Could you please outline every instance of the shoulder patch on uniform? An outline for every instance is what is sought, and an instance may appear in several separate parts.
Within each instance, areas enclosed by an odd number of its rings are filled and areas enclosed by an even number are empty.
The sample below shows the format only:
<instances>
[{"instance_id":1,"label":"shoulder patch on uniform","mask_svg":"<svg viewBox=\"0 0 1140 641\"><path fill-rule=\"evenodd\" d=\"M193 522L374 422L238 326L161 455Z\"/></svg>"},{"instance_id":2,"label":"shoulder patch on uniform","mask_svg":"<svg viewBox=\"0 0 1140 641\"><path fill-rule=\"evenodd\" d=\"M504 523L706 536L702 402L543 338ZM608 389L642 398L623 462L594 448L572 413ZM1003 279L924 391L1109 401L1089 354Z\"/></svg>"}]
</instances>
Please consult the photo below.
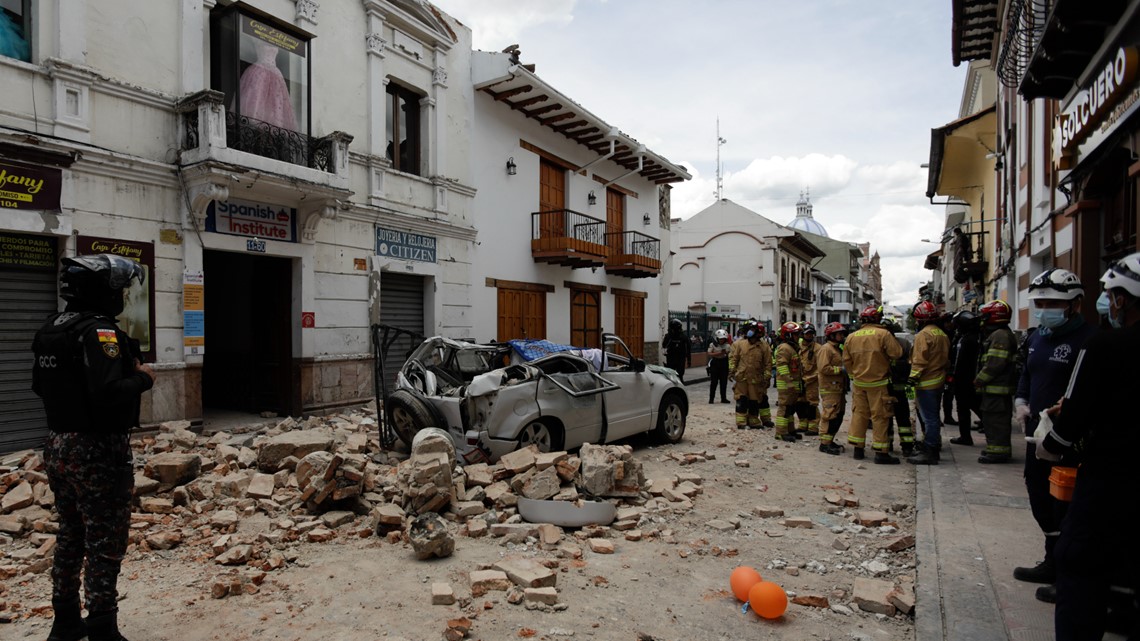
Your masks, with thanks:
<instances>
[{"instance_id":1,"label":"shoulder patch on uniform","mask_svg":"<svg viewBox=\"0 0 1140 641\"><path fill-rule=\"evenodd\" d=\"M64 312L55 319L53 323L54 326L58 326L62 325L75 318L79 316L79 314L74 312Z\"/></svg>"},{"instance_id":2,"label":"shoulder patch on uniform","mask_svg":"<svg viewBox=\"0 0 1140 641\"><path fill-rule=\"evenodd\" d=\"M100 343L117 343L117 334L115 330L111 329L97 329L96 332Z\"/></svg>"},{"instance_id":3,"label":"shoulder patch on uniform","mask_svg":"<svg viewBox=\"0 0 1140 641\"><path fill-rule=\"evenodd\" d=\"M113 359L119 358L120 354L120 349L117 342L109 342L101 344L102 350L107 357Z\"/></svg>"}]
</instances>

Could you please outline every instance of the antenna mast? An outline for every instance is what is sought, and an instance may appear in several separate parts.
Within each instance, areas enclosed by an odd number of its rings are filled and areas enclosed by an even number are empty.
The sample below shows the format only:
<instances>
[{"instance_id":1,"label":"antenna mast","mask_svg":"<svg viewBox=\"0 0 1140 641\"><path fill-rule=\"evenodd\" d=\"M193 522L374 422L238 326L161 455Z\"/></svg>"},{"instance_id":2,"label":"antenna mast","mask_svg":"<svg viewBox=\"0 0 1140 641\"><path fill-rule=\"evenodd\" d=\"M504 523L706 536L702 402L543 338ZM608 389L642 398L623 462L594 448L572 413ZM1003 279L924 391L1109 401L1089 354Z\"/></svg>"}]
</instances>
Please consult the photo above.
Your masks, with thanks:
<instances>
[{"instance_id":1,"label":"antenna mast","mask_svg":"<svg viewBox=\"0 0 1140 641\"><path fill-rule=\"evenodd\" d=\"M717 118L717 147L716 170L716 191L715 195L718 202L722 199L723 185L723 169L720 158L720 147L727 142L725 138L721 137L719 131L719 115Z\"/></svg>"}]
</instances>

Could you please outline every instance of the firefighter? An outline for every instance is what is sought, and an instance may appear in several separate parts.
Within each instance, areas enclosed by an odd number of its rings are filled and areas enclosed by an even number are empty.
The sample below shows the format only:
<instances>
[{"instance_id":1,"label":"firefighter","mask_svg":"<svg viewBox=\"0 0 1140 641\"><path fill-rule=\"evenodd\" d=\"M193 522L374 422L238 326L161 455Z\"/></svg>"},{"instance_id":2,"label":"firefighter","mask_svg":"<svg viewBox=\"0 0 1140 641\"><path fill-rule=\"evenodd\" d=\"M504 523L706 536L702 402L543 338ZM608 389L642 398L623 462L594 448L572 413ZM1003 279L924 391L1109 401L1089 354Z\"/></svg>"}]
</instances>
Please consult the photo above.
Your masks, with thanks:
<instances>
[{"instance_id":1,"label":"firefighter","mask_svg":"<svg viewBox=\"0 0 1140 641\"><path fill-rule=\"evenodd\" d=\"M819 451L831 455L840 455L844 450L843 446L835 443L834 439L843 421L846 405L847 376L843 364L843 352L842 348L847 332L843 323L831 322L824 329L826 342L818 350L818 370L817 379L820 396L821 422L826 422L826 431L821 431L820 438Z\"/></svg>"},{"instance_id":2,"label":"firefighter","mask_svg":"<svg viewBox=\"0 0 1140 641\"><path fill-rule=\"evenodd\" d=\"M902 356L891 361L890 368L890 394L893 399L892 414L888 421L888 451L892 451L896 423L902 452L905 457L912 456L915 445L915 431L911 413L911 402L914 398L914 391L907 381L910 371L910 362L913 339L894 318L885 318L881 324L892 335L902 348Z\"/></svg>"},{"instance_id":3,"label":"firefighter","mask_svg":"<svg viewBox=\"0 0 1140 641\"><path fill-rule=\"evenodd\" d=\"M853 415L848 440L854 447L854 458L863 460L866 441L866 431L869 418L873 429L872 447L875 452L874 463L879 464L898 464L899 460L888 453L890 442L887 430L889 418L893 411L893 398L890 394L889 368L891 360L900 358L903 354L901 345L882 325L883 312L881 306L867 306L860 314L861 327L846 338L844 350L844 365L853 383Z\"/></svg>"},{"instance_id":4,"label":"firefighter","mask_svg":"<svg viewBox=\"0 0 1140 641\"><path fill-rule=\"evenodd\" d=\"M733 342L728 358L729 376L734 382L734 395L736 402L735 418L738 429L758 429L764 426L761 417L762 405L766 405L768 384L770 379L771 353L763 337L763 326L747 323L743 328L743 338Z\"/></svg>"},{"instance_id":5,"label":"firefighter","mask_svg":"<svg viewBox=\"0 0 1140 641\"><path fill-rule=\"evenodd\" d=\"M713 405L715 401L717 388L719 385L721 403L729 403L726 395L729 369L728 364L728 359L731 348L728 332L724 329L717 329L714 334L714 341L709 344L707 350L709 361L708 369L710 381L709 403Z\"/></svg>"},{"instance_id":6,"label":"firefighter","mask_svg":"<svg viewBox=\"0 0 1140 641\"><path fill-rule=\"evenodd\" d=\"M921 301L913 307L912 316L920 328L915 338L910 360L910 369L907 382L915 391L917 411L922 420L924 432L923 448L915 455L906 459L913 464L935 464L939 462L941 446L941 398L949 360L949 338L938 325L941 315L936 306L931 301Z\"/></svg>"},{"instance_id":7,"label":"firefighter","mask_svg":"<svg viewBox=\"0 0 1140 641\"><path fill-rule=\"evenodd\" d=\"M955 380L954 391L958 408L958 420L959 436L950 439L951 444L973 446L972 430L974 413L980 413L979 396L972 382L977 373L978 357L980 349L980 321L974 313L968 310L960 310L951 317L955 328L955 343L953 349L953 362L951 371Z\"/></svg>"},{"instance_id":8,"label":"firefighter","mask_svg":"<svg viewBox=\"0 0 1140 641\"><path fill-rule=\"evenodd\" d=\"M758 336L758 344L764 352L764 364L763 387L759 395L759 417L764 428L773 428L774 424L771 414L771 409L767 391L774 384L773 369L774 369L772 344L768 335L766 326L758 321L751 320L754 330Z\"/></svg>"},{"instance_id":9,"label":"firefighter","mask_svg":"<svg viewBox=\"0 0 1140 641\"><path fill-rule=\"evenodd\" d=\"M808 407L808 418L804 421L803 428L810 435L819 435L819 425L818 421L820 394L818 375L818 352L821 347L816 341L816 328L809 322L801 322L800 327L800 352L801 368L804 385L804 402Z\"/></svg>"},{"instance_id":10,"label":"firefighter","mask_svg":"<svg viewBox=\"0 0 1140 641\"><path fill-rule=\"evenodd\" d=\"M798 347L799 325L794 322L786 322L780 327L779 342L774 355L776 369L777 411L775 419L776 437L790 443L802 437L795 429L793 416L798 416L802 422L807 421L809 416L808 404L804 400L804 384L800 352Z\"/></svg>"},{"instance_id":11,"label":"firefighter","mask_svg":"<svg viewBox=\"0 0 1140 641\"><path fill-rule=\"evenodd\" d=\"M981 394L980 408L987 444L978 461L985 464L1008 463L1011 459L1011 425L1013 409L1012 395L1016 384L1013 358L1018 346L1016 338L1008 326L1012 313L1010 306L1003 300L997 299L982 306L979 311L983 321L983 340L978 372L974 379L974 385Z\"/></svg>"},{"instance_id":12,"label":"firefighter","mask_svg":"<svg viewBox=\"0 0 1140 641\"><path fill-rule=\"evenodd\" d=\"M1040 413L1058 402L1064 394L1079 352L1097 329L1085 322L1080 310L1084 290L1078 277L1072 272L1062 269L1049 269L1036 277L1029 285L1028 295L1038 328L1027 340L1027 361L1019 379L1014 402L1015 417L1026 435L1032 435L1037 427ZM1024 477L1032 514L1044 533L1045 559L1033 567L1016 567L1012 575L1020 581L1049 584L1036 589L1036 598L1051 603L1056 601L1054 550L1068 504L1051 496L1049 479L1054 463L1037 459L1035 443L1026 443ZM1067 467L1077 467L1080 462L1078 453L1068 452L1060 464Z\"/></svg>"},{"instance_id":13,"label":"firefighter","mask_svg":"<svg viewBox=\"0 0 1140 641\"><path fill-rule=\"evenodd\" d=\"M683 323L678 319L671 319L669 323L669 329L666 335L662 340L662 345L666 358L666 366L676 371L683 384L686 367L691 365L691 346L690 341L683 331Z\"/></svg>"},{"instance_id":14,"label":"firefighter","mask_svg":"<svg viewBox=\"0 0 1140 641\"><path fill-rule=\"evenodd\" d=\"M128 431L139 424L140 395L152 387L155 374L150 366L141 364L137 343L116 325L115 317L123 312L125 291L135 279L141 284L145 273L140 265L119 255L103 254L63 258L60 295L66 302L65 311L51 316L34 337L33 391L42 398L50 432L44 448L45 468L60 519L51 575L54 618L48 641L76 641L86 636L92 641L120 641L117 623L117 580L128 541L134 477ZM83 621L79 597L81 570L88 618Z\"/></svg>"},{"instance_id":15,"label":"firefighter","mask_svg":"<svg viewBox=\"0 0 1140 641\"><path fill-rule=\"evenodd\" d=\"M1062 403L1048 410L1054 424L1038 444L1035 456L1055 462L1078 446L1081 450L1081 464L1077 472L1073 494L1054 550L1057 572L1056 641L1101 639L1106 627L1106 606L1114 596L1113 583L1136 594L1140 591L1140 563L1134 549L1135 524L1140 521L1140 506L1129 491L1136 485L1135 422L1129 400L1135 398L1140 382L1136 364L1140 359L1140 252L1111 263L1101 279L1105 289L1096 305L1114 329L1092 335L1078 355ZM1140 624L1133 609L1129 639L1140 638Z\"/></svg>"}]
</instances>

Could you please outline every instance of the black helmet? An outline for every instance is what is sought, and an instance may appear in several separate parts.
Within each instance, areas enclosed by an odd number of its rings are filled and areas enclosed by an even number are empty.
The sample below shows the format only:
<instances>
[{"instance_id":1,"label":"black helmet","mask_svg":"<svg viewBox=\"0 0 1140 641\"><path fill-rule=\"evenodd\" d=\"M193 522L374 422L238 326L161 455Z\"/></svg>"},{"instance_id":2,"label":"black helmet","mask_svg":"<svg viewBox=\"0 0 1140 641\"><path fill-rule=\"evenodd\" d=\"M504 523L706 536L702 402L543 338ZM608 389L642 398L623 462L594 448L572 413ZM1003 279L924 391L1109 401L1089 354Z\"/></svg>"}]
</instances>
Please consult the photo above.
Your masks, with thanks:
<instances>
[{"instance_id":1,"label":"black helmet","mask_svg":"<svg viewBox=\"0 0 1140 641\"><path fill-rule=\"evenodd\" d=\"M98 254L63 258L61 262L64 266L61 271L61 297L68 301L76 301L100 312L115 316L122 312L123 306L122 291L136 279L141 285L146 275L140 263L116 255L108 254Z\"/></svg>"},{"instance_id":2,"label":"black helmet","mask_svg":"<svg viewBox=\"0 0 1140 641\"><path fill-rule=\"evenodd\" d=\"M683 325L682 321L675 318L670 320L669 325L670 329L681 329Z\"/></svg>"},{"instance_id":3,"label":"black helmet","mask_svg":"<svg viewBox=\"0 0 1140 641\"><path fill-rule=\"evenodd\" d=\"M972 329L977 327L979 319L975 313L966 309L955 312L951 318L951 321L955 327L965 329Z\"/></svg>"}]
</instances>

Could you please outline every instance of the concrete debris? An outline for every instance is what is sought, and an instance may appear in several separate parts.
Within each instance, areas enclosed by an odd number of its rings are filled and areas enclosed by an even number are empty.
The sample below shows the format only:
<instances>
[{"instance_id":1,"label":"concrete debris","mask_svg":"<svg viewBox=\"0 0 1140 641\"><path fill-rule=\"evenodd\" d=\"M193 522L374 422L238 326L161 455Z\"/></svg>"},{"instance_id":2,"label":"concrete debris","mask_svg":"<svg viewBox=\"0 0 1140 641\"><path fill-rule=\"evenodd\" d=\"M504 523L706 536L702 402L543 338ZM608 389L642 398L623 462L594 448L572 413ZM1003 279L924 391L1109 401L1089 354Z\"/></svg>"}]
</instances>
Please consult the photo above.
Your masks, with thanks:
<instances>
[{"instance_id":1,"label":"concrete debris","mask_svg":"<svg viewBox=\"0 0 1140 641\"><path fill-rule=\"evenodd\" d=\"M806 594L804 595L798 595L791 599L791 603L809 607L824 608L828 608L831 606L826 596Z\"/></svg>"},{"instance_id":2,"label":"concrete debris","mask_svg":"<svg viewBox=\"0 0 1140 641\"><path fill-rule=\"evenodd\" d=\"M788 517L782 522L786 527L793 528L801 528L810 529L814 527L812 520L808 517Z\"/></svg>"},{"instance_id":3,"label":"concrete debris","mask_svg":"<svg viewBox=\"0 0 1140 641\"><path fill-rule=\"evenodd\" d=\"M506 573L499 570L478 570L470 572L469 576L470 588L472 597L478 598L483 596L487 593L493 591L507 591L511 586L511 582Z\"/></svg>"},{"instance_id":4,"label":"concrete debris","mask_svg":"<svg viewBox=\"0 0 1140 641\"><path fill-rule=\"evenodd\" d=\"M898 552L915 547L915 537L912 535L905 535L892 540L883 547L892 552Z\"/></svg>"},{"instance_id":5,"label":"concrete debris","mask_svg":"<svg viewBox=\"0 0 1140 641\"><path fill-rule=\"evenodd\" d=\"M452 605L457 601L453 590L449 584L443 583L432 583L431 589L432 599L432 605Z\"/></svg>"},{"instance_id":6,"label":"concrete debris","mask_svg":"<svg viewBox=\"0 0 1140 641\"><path fill-rule=\"evenodd\" d=\"M762 518L772 518L784 516L784 511L780 508L772 506L758 506L753 508L752 509L752 514Z\"/></svg>"},{"instance_id":7,"label":"concrete debris","mask_svg":"<svg viewBox=\"0 0 1140 641\"><path fill-rule=\"evenodd\" d=\"M852 599L861 610L890 616L895 613L896 608L889 598L894 589L894 584L887 581L871 579L855 578Z\"/></svg>"},{"instance_id":8,"label":"concrete debris","mask_svg":"<svg viewBox=\"0 0 1140 641\"><path fill-rule=\"evenodd\" d=\"M492 569L503 571L514 584L524 588L534 588L549 587L553 588L556 584L557 576L552 570L536 559L524 558L506 558L492 565Z\"/></svg>"},{"instance_id":9,"label":"concrete debris","mask_svg":"<svg viewBox=\"0 0 1140 641\"><path fill-rule=\"evenodd\" d=\"M868 511L861 511L856 514L856 522L860 525L867 527L875 527L883 525L890 517L884 512L873 510Z\"/></svg>"},{"instance_id":10,"label":"concrete debris","mask_svg":"<svg viewBox=\"0 0 1140 641\"><path fill-rule=\"evenodd\" d=\"M581 467L578 472L578 485L581 490L590 495L598 497L638 497L645 480L641 463L633 459L632 448L627 445L595 445L586 443L580 450Z\"/></svg>"},{"instance_id":11,"label":"concrete debris","mask_svg":"<svg viewBox=\"0 0 1140 641\"><path fill-rule=\"evenodd\" d=\"M902 613L909 615L914 613L915 603L915 597L913 585L904 584L891 591L887 596L888 601L898 609Z\"/></svg>"},{"instance_id":12,"label":"concrete debris","mask_svg":"<svg viewBox=\"0 0 1140 641\"><path fill-rule=\"evenodd\" d=\"M443 558L450 556L455 550L455 540L446 522L436 513L426 513L417 517L409 524L407 534L417 559L423 560L434 557Z\"/></svg>"}]
</instances>

